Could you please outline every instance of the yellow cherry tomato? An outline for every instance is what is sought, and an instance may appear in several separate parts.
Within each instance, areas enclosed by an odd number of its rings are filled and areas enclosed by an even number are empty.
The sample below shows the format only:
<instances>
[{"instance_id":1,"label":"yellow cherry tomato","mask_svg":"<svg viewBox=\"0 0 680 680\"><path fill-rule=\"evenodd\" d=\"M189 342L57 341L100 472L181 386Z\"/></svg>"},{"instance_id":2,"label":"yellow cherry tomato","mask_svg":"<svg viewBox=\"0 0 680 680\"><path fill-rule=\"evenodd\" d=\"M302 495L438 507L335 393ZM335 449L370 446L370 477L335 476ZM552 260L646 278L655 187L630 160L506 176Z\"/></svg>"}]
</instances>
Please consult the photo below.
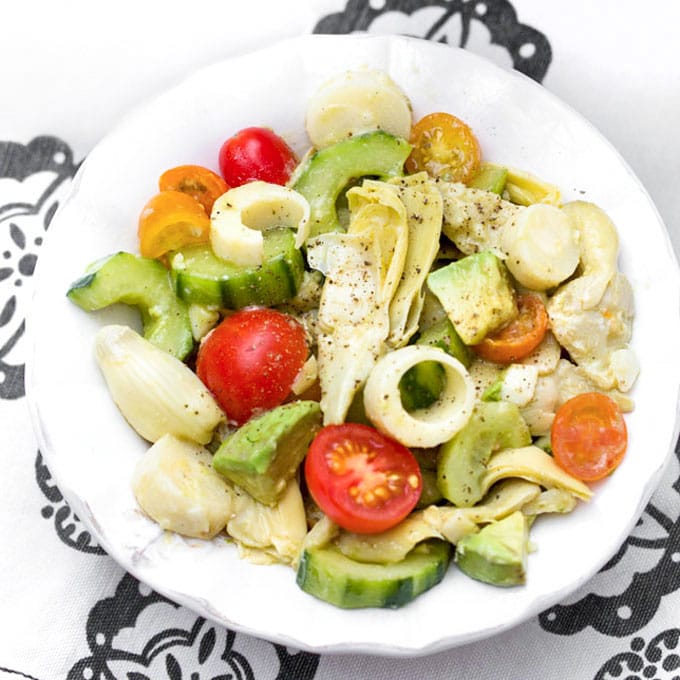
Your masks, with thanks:
<instances>
[{"instance_id":1,"label":"yellow cherry tomato","mask_svg":"<svg viewBox=\"0 0 680 680\"><path fill-rule=\"evenodd\" d=\"M416 123L412 128L410 141L414 148L406 163L406 168L409 173L427 171L430 176L447 181L467 183L478 173L481 160L480 146L476 137L468 125L451 114L440 112L429 114Z\"/></svg>"},{"instance_id":2,"label":"yellow cherry tomato","mask_svg":"<svg viewBox=\"0 0 680 680\"><path fill-rule=\"evenodd\" d=\"M143 257L159 258L169 251L177 249L187 245L208 242L210 234L210 219L203 206L194 198L188 194L180 191L162 191L151 198L144 207L139 218L138 235L140 243L140 252Z\"/></svg>"}]
</instances>

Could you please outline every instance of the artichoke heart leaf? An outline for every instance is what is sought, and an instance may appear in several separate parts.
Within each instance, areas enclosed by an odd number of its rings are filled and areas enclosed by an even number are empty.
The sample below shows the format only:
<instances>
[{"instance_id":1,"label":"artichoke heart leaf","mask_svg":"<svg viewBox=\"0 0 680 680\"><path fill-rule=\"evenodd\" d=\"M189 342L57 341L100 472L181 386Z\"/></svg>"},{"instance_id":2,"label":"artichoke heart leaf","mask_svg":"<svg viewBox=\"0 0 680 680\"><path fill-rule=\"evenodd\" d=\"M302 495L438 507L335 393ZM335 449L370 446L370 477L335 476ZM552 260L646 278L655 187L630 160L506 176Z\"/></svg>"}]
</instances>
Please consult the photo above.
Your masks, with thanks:
<instances>
[{"instance_id":1,"label":"artichoke heart leaf","mask_svg":"<svg viewBox=\"0 0 680 680\"><path fill-rule=\"evenodd\" d=\"M420 316L424 305L425 281L438 253L443 217L443 203L441 195L434 183L425 172L403 177L391 178L388 183L395 191L405 206L407 213L408 237L408 248L400 282L390 305L390 332L387 343L394 349L405 345L417 330Z\"/></svg>"},{"instance_id":2,"label":"artichoke heart leaf","mask_svg":"<svg viewBox=\"0 0 680 680\"><path fill-rule=\"evenodd\" d=\"M406 208L394 191L381 182L353 188L346 193L350 210L350 223L347 233L329 233L312 240L308 245L308 260L311 267L318 269L326 276L318 311L319 335L318 369L322 395L321 406L324 413L324 425L343 422L354 395L360 390L378 359L383 354L390 329L389 306L402 277L408 245Z\"/></svg>"}]
</instances>

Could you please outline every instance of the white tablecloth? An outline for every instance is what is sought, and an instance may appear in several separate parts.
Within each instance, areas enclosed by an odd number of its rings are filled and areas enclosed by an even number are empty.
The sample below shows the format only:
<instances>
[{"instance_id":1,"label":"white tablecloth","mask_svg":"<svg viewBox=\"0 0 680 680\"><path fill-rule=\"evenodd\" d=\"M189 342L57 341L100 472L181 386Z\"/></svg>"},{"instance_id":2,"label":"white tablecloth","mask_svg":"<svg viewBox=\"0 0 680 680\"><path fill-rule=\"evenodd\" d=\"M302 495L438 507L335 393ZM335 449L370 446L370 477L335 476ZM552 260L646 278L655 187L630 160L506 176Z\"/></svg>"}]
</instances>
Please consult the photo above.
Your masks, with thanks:
<instances>
[{"instance_id":1,"label":"white tablecloth","mask_svg":"<svg viewBox=\"0 0 680 680\"><path fill-rule=\"evenodd\" d=\"M590 119L619 150L646 186L665 221L677 252L680 246L680 3L663 0L542 1L538 0L323 0L295 3L270 0L146 3L25 0L3 6L0 81L0 456L4 487L0 517L0 677L54 680L65 678L307 680L445 678L528 680L631 678L680 678L680 471L676 455L636 529L605 569L568 600L505 634L430 657L394 660L360 656L337 657L300 653L218 627L157 595L125 573L98 546L68 508L42 459L30 426L22 381L27 352L23 323L31 297L33 267L49 238L48 221L67 192L77 165L126 111L204 65L282 38L312 32L405 33L465 47L509 68L514 64Z\"/></svg>"}]
</instances>

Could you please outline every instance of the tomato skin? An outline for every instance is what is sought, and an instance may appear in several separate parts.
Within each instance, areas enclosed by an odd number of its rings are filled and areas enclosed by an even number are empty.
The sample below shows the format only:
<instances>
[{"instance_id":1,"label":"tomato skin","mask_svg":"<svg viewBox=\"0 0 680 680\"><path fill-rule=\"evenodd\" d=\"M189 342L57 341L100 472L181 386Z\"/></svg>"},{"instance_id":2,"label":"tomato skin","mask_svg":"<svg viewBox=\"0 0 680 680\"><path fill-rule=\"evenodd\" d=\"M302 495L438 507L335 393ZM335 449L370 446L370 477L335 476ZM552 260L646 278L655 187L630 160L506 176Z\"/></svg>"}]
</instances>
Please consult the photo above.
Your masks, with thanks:
<instances>
[{"instance_id":1,"label":"tomato skin","mask_svg":"<svg viewBox=\"0 0 680 680\"><path fill-rule=\"evenodd\" d=\"M433 177L447 181L467 183L478 173L481 161L481 152L478 140L471 129L465 122L450 114L442 112L427 114L412 127L410 141L414 148L405 165L409 174L425 170Z\"/></svg>"},{"instance_id":2,"label":"tomato skin","mask_svg":"<svg viewBox=\"0 0 680 680\"><path fill-rule=\"evenodd\" d=\"M323 427L310 445L305 462L305 477L310 494L321 509L329 518L344 529L358 533L378 533L393 527L408 515L418 502L422 491L422 479L419 465L409 449L366 425L353 423Z\"/></svg>"},{"instance_id":3,"label":"tomato skin","mask_svg":"<svg viewBox=\"0 0 680 680\"><path fill-rule=\"evenodd\" d=\"M284 140L267 127L249 127L240 131L224 142L219 153L219 162L220 172L229 186L236 187L251 181L259 180L282 185L286 184L297 164L296 156Z\"/></svg>"},{"instance_id":4,"label":"tomato skin","mask_svg":"<svg viewBox=\"0 0 680 680\"><path fill-rule=\"evenodd\" d=\"M159 177L159 191L178 191L188 194L198 201L204 208L207 214L210 215L215 200L229 189L227 184L218 174L207 168L196 165L182 165L167 170Z\"/></svg>"},{"instance_id":5,"label":"tomato skin","mask_svg":"<svg viewBox=\"0 0 680 680\"><path fill-rule=\"evenodd\" d=\"M548 317L546 309L540 297L536 295L527 294L518 296L517 301L519 312L518 317L499 331L488 336L472 348L483 359L498 363L512 363L527 356L536 349L543 339L548 328Z\"/></svg>"},{"instance_id":6,"label":"tomato skin","mask_svg":"<svg viewBox=\"0 0 680 680\"><path fill-rule=\"evenodd\" d=\"M197 375L209 389L230 420L240 426L254 415L281 405L289 394L291 386L307 358L308 350L304 330L300 324L290 316L272 309L253 307L241 310L226 318L206 337L199 347L196 366Z\"/></svg>"},{"instance_id":7,"label":"tomato skin","mask_svg":"<svg viewBox=\"0 0 680 680\"><path fill-rule=\"evenodd\" d=\"M138 235L140 243L140 252L143 257L158 258L167 252L192 244L209 242L210 226L210 218L201 204L193 197L179 191L162 191L150 199L145 205L140 215L138 226Z\"/></svg>"},{"instance_id":8,"label":"tomato skin","mask_svg":"<svg viewBox=\"0 0 680 680\"><path fill-rule=\"evenodd\" d=\"M551 445L555 461L565 470L575 477L584 481L596 481L607 476L620 464L627 447L627 428L622 414L617 404L608 396L598 392L590 392L577 395L563 404L557 411L551 430Z\"/></svg>"}]
</instances>

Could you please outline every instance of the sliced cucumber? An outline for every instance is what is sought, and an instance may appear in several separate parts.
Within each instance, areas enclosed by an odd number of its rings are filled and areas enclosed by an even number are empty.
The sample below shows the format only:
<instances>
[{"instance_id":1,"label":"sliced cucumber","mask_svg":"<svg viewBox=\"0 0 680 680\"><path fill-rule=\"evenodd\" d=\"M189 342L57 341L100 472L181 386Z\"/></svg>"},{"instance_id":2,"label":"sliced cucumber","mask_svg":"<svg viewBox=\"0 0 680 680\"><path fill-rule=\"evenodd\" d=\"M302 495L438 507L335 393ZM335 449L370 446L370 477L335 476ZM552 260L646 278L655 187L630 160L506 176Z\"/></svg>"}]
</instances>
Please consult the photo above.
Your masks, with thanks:
<instances>
[{"instance_id":1,"label":"sliced cucumber","mask_svg":"<svg viewBox=\"0 0 680 680\"><path fill-rule=\"evenodd\" d=\"M347 139L318 151L304 161L293 179L293 188L305 197L309 202L311 211L310 220L311 225L310 234L314 236L324 232L341 230L335 204L343 189L354 179L369 176L399 176L403 174L403 165L410 153L412 147L404 140L382 131L374 131Z\"/></svg>"},{"instance_id":2,"label":"sliced cucumber","mask_svg":"<svg viewBox=\"0 0 680 680\"><path fill-rule=\"evenodd\" d=\"M144 337L155 345L182 360L192 351L194 344L191 324L186 304L175 295L169 272L159 261L134 255L126 252L119 252L91 264L85 275L72 284L67 293L69 299L86 311L95 311L119 302L137 307L141 313Z\"/></svg>"},{"instance_id":3,"label":"sliced cucumber","mask_svg":"<svg viewBox=\"0 0 680 680\"><path fill-rule=\"evenodd\" d=\"M441 581L448 567L451 557L451 544L432 538L417 545L402 561L388 565L358 562L343 555L338 548L332 545L308 548L303 551L297 573L297 583L304 591L317 598L342 608L397 608L406 604Z\"/></svg>"},{"instance_id":4,"label":"sliced cucumber","mask_svg":"<svg viewBox=\"0 0 680 680\"><path fill-rule=\"evenodd\" d=\"M241 267L217 257L208 245L195 245L173 253L170 258L172 274L177 294L180 298L190 303L216 306L227 309L237 309L252 305L271 306L284 303L295 296L301 283L304 271L303 256L295 246L295 237L293 231L287 228L274 228L264 232L264 258L261 267Z\"/></svg>"}]
</instances>

